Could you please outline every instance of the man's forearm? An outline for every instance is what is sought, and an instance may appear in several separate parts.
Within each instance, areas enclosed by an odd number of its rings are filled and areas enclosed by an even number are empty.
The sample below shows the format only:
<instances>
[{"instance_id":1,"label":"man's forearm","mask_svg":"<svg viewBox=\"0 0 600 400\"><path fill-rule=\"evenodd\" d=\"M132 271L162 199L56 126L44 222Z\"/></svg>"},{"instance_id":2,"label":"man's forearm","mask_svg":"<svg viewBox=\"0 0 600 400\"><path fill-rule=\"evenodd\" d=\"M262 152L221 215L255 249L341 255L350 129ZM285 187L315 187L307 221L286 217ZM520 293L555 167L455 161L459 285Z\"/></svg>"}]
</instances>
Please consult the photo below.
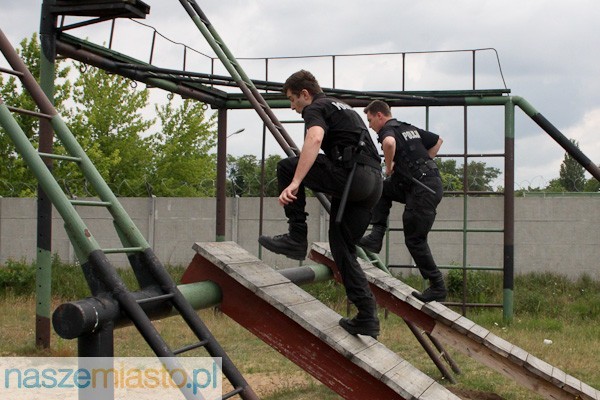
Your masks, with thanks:
<instances>
[{"instance_id":1,"label":"man's forearm","mask_svg":"<svg viewBox=\"0 0 600 400\"><path fill-rule=\"evenodd\" d=\"M312 127L307 132L294 176L293 182L300 184L314 163L319 152L324 133L323 129L319 127Z\"/></svg>"}]
</instances>

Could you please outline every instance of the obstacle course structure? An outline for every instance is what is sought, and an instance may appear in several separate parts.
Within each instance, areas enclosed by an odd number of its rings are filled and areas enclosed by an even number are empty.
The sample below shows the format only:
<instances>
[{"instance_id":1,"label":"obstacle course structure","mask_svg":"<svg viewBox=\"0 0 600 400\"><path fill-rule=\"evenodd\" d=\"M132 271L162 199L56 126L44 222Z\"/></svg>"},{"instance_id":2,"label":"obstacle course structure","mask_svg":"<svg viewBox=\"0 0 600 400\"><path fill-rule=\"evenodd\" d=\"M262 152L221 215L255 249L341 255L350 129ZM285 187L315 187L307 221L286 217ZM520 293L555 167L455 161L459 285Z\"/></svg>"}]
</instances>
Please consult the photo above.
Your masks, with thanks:
<instances>
[{"instance_id":1,"label":"obstacle course structure","mask_svg":"<svg viewBox=\"0 0 600 400\"><path fill-rule=\"evenodd\" d=\"M79 339L80 356L112 355L112 337L117 315L124 313L159 357L171 357L204 346L212 357L223 357L223 372L235 389L224 397L258 398L198 316L186 297L170 278L148 244L89 160L48 99L0 31L0 48L14 70L5 71L17 76L34 99L41 112L33 112L50 126L69 152L68 156L58 156L32 147L10 113L22 111L10 108L0 102L0 124L7 131L39 181L44 193L62 216L96 303L115 305L114 316L92 330L77 330L73 335ZM292 282L232 243L195 245L197 255L185 276L187 281L211 281L220 287L222 310L346 398L383 398L452 399L456 397L374 340L348 336L337 325L339 316L295 286ZM228 108L240 107L242 96L257 113L288 155L297 154L297 148L270 107L288 107L281 94L264 97L227 48L195 0L180 2L213 48L242 92L241 97L216 90L211 84L232 81L226 78L197 74L184 82L180 74L155 68L54 31L57 15L95 16L91 23L126 16L142 17L150 10L140 1L78 1L44 1L45 35L54 36L56 50L62 54L219 107L219 116ZM364 265L380 303L436 338L465 352L478 354L483 363L519 380L522 384L548 398L565 399L577 396L583 399L600 400L596 390L487 332L462 316L436 303L424 305L408 295L412 290L390 276ZM507 116L506 141L507 171L512 171L512 148L514 140L514 107L519 106L564 147L599 180L600 171L522 98L504 96L505 91L455 93L438 96L397 93L361 93L328 89L328 93L340 96L352 105L361 106L374 99L383 99L393 106L504 105ZM97 193L99 201L81 201L69 199L52 176L44 161L53 159L76 163ZM172 350L152 325L152 313L165 307L177 311L197 337L198 342ZM117 234L124 245L120 248L101 248L74 206L106 208L113 217ZM121 281L105 255L114 253L126 253L142 290L133 293ZM512 231L509 223L505 228L505 290L512 290ZM336 271L325 245L316 244L310 256ZM245 314L240 307L251 302L264 311L265 317ZM513 183L507 172L505 203L510 211ZM71 317L64 307L55 313L56 323ZM289 327L285 332L274 332L274 319ZM331 366L343 366L343 371L320 367L325 359ZM281 84L262 82L261 87L278 90ZM225 132L220 124L219 135L222 140ZM45 46L44 55L54 58ZM327 209L327 198L320 196L322 202ZM184 392L187 399L195 397Z\"/></svg>"},{"instance_id":2,"label":"obstacle course structure","mask_svg":"<svg viewBox=\"0 0 600 400\"><path fill-rule=\"evenodd\" d=\"M242 398L253 399L257 398L239 371L179 290L144 238L92 163L16 52L9 43L4 33L0 30L0 50L14 70L2 71L18 77L41 111L37 116L50 122L69 155L61 156L36 151L6 105L0 100L0 124L11 138L17 150L23 157L37 178L40 185L65 222L65 229L74 247L92 294L101 303L103 298L115 298L119 304L120 309L132 322L157 356L170 360L169 371L177 370L176 356L199 347L204 347L212 357L222 357L224 375L230 380L234 389L228 397L241 393ZM174 350L167 344L152 323L142 304L152 303L159 304L167 302L173 306L199 341ZM76 164L98 195L99 201L70 200L44 163L43 158L53 158ZM101 248L88 227L78 214L74 206L87 207L105 207L113 217L116 233L123 244L123 248ZM79 337L79 355L91 357L112 356L113 323L109 321L92 334ZM134 296L121 279L106 254L126 253L137 278L142 296ZM181 388L187 400L197 398L184 384ZM13 108L14 113L22 111Z\"/></svg>"},{"instance_id":3,"label":"obstacle course structure","mask_svg":"<svg viewBox=\"0 0 600 400\"><path fill-rule=\"evenodd\" d=\"M220 61L231 76L225 76L186 70L186 56L188 48L184 47L183 70L162 68L152 65L154 46L148 61L141 61L101 46L67 34L84 23L54 27L54 45L56 52L66 57L116 73L145 84L203 102L218 110L218 138L216 228L217 240L225 240L225 209L227 121L228 109L253 109L287 155L295 154L298 148L272 110L276 108L289 108L289 102L280 91L283 84L276 82L253 80L244 72L241 62L235 58L196 1L179 0L181 4L213 50L217 57L209 62ZM501 263L496 269L503 272L504 297L502 304L493 305L502 307L505 321L513 318L514 265L514 162L515 108L520 108L596 178L600 180L600 169L530 104L522 97L509 95L510 89L475 89L475 76L473 71L473 87L468 90L411 92L401 91L356 91L332 88L323 88L327 94L341 98L352 106L362 107L374 99L384 100L392 107L422 107L429 111L430 107L464 107L465 154L440 155L462 158L467 166L469 158L484 156L469 154L467 147L467 108L472 107L503 107L505 115L504 152L485 156L504 158L505 176L502 193L490 193L496 196L502 196L504 201L504 226L492 229L475 229L465 226L455 231L462 232L465 242L469 232L497 232L503 236L503 251ZM50 8L45 20L81 12L76 10ZM465 198L465 212L468 206L466 199L471 193L465 183L463 192L455 193ZM86 22L86 26L108 17L98 12L97 18ZM328 200L317 194L317 196L327 210ZM238 88L240 92L225 92L222 88ZM472 50L474 71L477 50ZM335 56L333 56L334 72L333 78L335 83ZM463 267L465 274L468 267L465 260ZM262 203L258 211L262 220ZM472 305L463 304L463 314L466 306ZM402 72L404 77L404 56Z\"/></svg>"}]
</instances>

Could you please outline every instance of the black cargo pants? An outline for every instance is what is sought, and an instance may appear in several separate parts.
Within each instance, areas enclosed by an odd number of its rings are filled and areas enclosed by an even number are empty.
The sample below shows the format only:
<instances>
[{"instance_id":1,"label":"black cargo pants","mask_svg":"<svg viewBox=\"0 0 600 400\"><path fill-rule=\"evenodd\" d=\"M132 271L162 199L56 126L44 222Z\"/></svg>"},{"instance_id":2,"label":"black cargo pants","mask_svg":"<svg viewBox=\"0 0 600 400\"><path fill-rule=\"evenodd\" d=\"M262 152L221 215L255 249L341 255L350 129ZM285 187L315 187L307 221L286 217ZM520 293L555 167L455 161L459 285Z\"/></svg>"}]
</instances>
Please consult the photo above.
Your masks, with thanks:
<instances>
[{"instance_id":1,"label":"black cargo pants","mask_svg":"<svg viewBox=\"0 0 600 400\"><path fill-rule=\"evenodd\" d=\"M442 276L433 258L427 239L436 217L436 209L442 198L443 192L442 183L437 170L432 170L419 181L436 192L435 194L414 182L404 183L394 175L384 180L382 196L373 210L372 224L386 227L393 201L404 203L405 207L402 217L405 243L423 278L431 280Z\"/></svg>"},{"instance_id":2,"label":"black cargo pants","mask_svg":"<svg viewBox=\"0 0 600 400\"><path fill-rule=\"evenodd\" d=\"M331 206L329 226L329 237L330 247L334 260L340 271L348 299L358 307L359 315L373 318L376 311L376 304L365 275L356 259L356 245L368 227L373 206L377 203L382 191L382 181L380 169L358 164L356 170L341 224L338 226L335 221L340 205L340 201L350 170L335 162L320 153L299 188L296 201L284 206L285 214L288 219L290 236L305 239L307 234L305 206L306 202L305 187L331 196ZM300 157L290 157L279 161L277 169L278 184L280 192L291 183Z\"/></svg>"}]
</instances>

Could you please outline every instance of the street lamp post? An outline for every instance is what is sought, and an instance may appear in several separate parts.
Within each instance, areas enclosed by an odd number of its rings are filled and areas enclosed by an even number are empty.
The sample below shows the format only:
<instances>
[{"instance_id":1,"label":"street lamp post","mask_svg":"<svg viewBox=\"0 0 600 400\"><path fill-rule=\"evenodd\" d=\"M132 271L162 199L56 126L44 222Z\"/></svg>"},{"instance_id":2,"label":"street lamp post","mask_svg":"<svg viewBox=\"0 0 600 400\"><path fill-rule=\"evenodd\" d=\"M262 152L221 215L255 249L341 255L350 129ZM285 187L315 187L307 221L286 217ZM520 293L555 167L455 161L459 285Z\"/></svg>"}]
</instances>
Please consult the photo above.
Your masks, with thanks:
<instances>
[{"instance_id":1,"label":"street lamp post","mask_svg":"<svg viewBox=\"0 0 600 400\"><path fill-rule=\"evenodd\" d=\"M236 131L231 133L226 136L228 138L234 135L241 133L245 130L245 128L241 128Z\"/></svg>"}]
</instances>

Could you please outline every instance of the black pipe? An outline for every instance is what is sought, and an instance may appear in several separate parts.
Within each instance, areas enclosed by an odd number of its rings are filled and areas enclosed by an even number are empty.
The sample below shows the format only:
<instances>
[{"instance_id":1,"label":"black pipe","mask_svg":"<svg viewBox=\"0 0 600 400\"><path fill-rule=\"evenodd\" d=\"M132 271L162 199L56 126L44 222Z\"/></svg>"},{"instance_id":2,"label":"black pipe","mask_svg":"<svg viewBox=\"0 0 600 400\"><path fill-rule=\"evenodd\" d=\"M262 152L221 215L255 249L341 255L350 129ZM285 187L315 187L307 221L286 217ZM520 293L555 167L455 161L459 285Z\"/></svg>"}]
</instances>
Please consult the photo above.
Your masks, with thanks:
<instances>
[{"instance_id":1,"label":"black pipe","mask_svg":"<svg viewBox=\"0 0 600 400\"><path fill-rule=\"evenodd\" d=\"M57 307L52 316L52 323L55 330L60 337L67 339L78 338L92 333L98 330L103 326L109 324L115 329L130 325L131 321L123 312L118 302L111 294L94 289L94 292L99 292L95 296L62 304ZM289 268L278 271L286 278L298 285L302 285L315 282L317 277L314 269L308 266ZM164 318L173 314L173 306L168 302L148 302L140 305L151 320ZM142 291L132 293L133 298L138 302L143 299L156 297L164 293L156 286ZM91 285L97 287L97 283Z\"/></svg>"},{"instance_id":2,"label":"black pipe","mask_svg":"<svg viewBox=\"0 0 600 400\"><path fill-rule=\"evenodd\" d=\"M600 167L592 162L573 142L566 137L540 113L531 116L531 118L545 131L560 145L581 165L595 178L600 182Z\"/></svg>"}]
</instances>

